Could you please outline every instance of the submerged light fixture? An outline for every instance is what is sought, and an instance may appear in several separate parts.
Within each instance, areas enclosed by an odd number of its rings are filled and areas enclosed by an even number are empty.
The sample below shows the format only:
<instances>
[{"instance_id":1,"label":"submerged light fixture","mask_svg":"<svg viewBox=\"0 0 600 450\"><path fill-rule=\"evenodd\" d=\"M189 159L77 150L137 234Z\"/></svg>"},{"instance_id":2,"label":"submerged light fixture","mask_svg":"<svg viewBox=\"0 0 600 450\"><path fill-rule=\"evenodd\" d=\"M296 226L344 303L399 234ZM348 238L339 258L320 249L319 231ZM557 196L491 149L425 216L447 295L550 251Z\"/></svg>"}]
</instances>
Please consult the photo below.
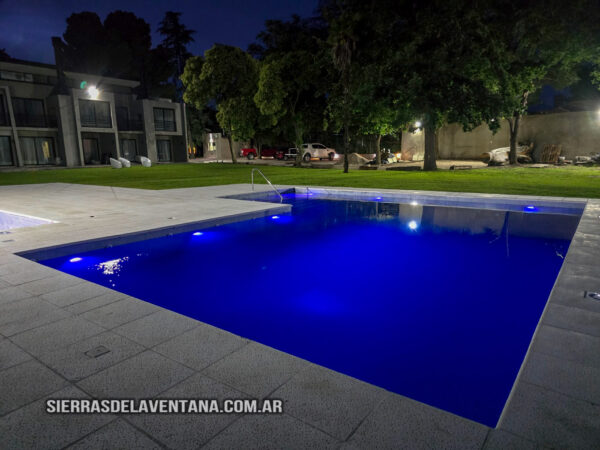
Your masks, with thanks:
<instances>
[{"instance_id":1,"label":"submerged light fixture","mask_svg":"<svg viewBox=\"0 0 600 450\"><path fill-rule=\"evenodd\" d=\"M270 218L276 220L280 218L280 216L276 215L274 215Z\"/></svg>"},{"instance_id":2,"label":"submerged light fixture","mask_svg":"<svg viewBox=\"0 0 600 450\"><path fill-rule=\"evenodd\" d=\"M70 259L69 262L73 263L81 261L83 259L80 257L74 257Z\"/></svg>"},{"instance_id":3,"label":"submerged light fixture","mask_svg":"<svg viewBox=\"0 0 600 450\"><path fill-rule=\"evenodd\" d=\"M194 231L193 236L199 236L203 235L203 232L197 231L199 232L195 232Z\"/></svg>"},{"instance_id":4,"label":"submerged light fixture","mask_svg":"<svg viewBox=\"0 0 600 450\"><path fill-rule=\"evenodd\" d=\"M538 210L538 208L536 206L532 205L528 205L524 207L524 210L527 212L534 212Z\"/></svg>"},{"instance_id":5,"label":"submerged light fixture","mask_svg":"<svg viewBox=\"0 0 600 450\"><path fill-rule=\"evenodd\" d=\"M408 223L408 225L409 229L414 230L416 230L418 227L417 221L413 220Z\"/></svg>"}]
</instances>

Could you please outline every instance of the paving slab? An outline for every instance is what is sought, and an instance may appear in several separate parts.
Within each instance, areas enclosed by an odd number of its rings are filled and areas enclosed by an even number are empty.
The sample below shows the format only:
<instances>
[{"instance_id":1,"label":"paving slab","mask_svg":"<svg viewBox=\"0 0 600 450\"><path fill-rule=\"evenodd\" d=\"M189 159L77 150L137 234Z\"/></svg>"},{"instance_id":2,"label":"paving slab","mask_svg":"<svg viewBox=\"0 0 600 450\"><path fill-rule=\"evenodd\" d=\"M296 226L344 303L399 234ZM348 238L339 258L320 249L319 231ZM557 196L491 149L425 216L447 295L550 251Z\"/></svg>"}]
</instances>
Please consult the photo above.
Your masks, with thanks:
<instances>
[{"instance_id":1,"label":"paving slab","mask_svg":"<svg viewBox=\"0 0 600 450\"><path fill-rule=\"evenodd\" d=\"M386 395L386 391L382 389L342 374L337 373L317 365L310 365L274 392L270 397L284 400L284 411L288 414L325 432L342 441L346 440L365 418Z\"/></svg>"},{"instance_id":2,"label":"paving slab","mask_svg":"<svg viewBox=\"0 0 600 450\"><path fill-rule=\"evenodd\" d=\"M122 419L117 419L68 447L69 450L107 450L111 449L144 450L155 450L162 449L163 446L149 438L148 436L136 429Z\"/></svg>"},{"instance_id":3,"label":"paving slab","mask_svg":"<svg viewBox=\"0 0 600 450\"><path fill-rule=\"evenodd\" d=\"M596 313L578 308L565 306L551 303L547 307L544 318L544 324L551 325L557 327L595 336L600 338L600 313Z\"/></svg>"},{"instance_id":4,"label":"paving slab","mask_svg":"<svg viewBox=\"0 0 600 450\"><path fill-rule=\"evenodd\" d=\"M0 371L0 416L4 415L23 406L58 390L63 388L68 384L67 381L40 363L32 360L12 367L4 370Z\"/></svg>"},{"instance_id":5,"label":"paving slab","mask_svg":"<svg viewBox=\"0 0 600 450\"><path fill-rule=\"evenodd\" d=\"M545 325L542 325L538 330L536 337L532 344L532 351L549 355L568 361L586 365L600 369L600 337L592 336L588 334L581 333Z\"/></svg>"},{"instance_id":6,"label":"paving slab","mask_svg":"<svg viewBox=\"0 0 600 450\"><path fill-rule=\"evenodd\" d=\"M274 349L252 341L247 345L223 358L207 368L203 373L214 379L230 386L253 397L260 398L267 396L301 370L306 367L309 363L299 358L278 351Z\"/></svg>"},{"instance_id":7,"label":"paving slab","mask_svg":"<svg viewBox=\"0 0 600 450\"><path fill-rule=\"evenodd\" d=\"M358 428L347 442L359 448L386 448L409 449L441 448L448 449L478 449L482 447L488 432L489 428L483 425L410 399L395 394L389 393L384 401L380 403Z\"/></svg>"},{"instance_id":8,"label":"paving slab","mask_svg":"<svg viewBox=\"0 0 600 450\"><path fill-rule=\"evenodd\" d=\"M145 351L93 375L79 382L78 386L86 392L95 397L102 398L149 398L155 396L195 373L188 368L152 351Z\"/></svg>"},{"instance_id":9,"label":"paving slab","mask_svg":"<svg viewBox=\"0 0 600 450\"><path fill-rule=\"evenodd\" d=\"M9 285L8 287L0 288L0 305L12 302L16 300L32 297L33 295L28 292L21 287Z\"/></svg>"},{"instance_id":10,"label":"paving slab","mask_svg":"<svg viewBox=\"0 0 600 450\"><path fill-rule=\"evenodd\" d=\"M600 382L600 368L588 366L588 365L571 361L567 364L564 359L541 353L532 352L529 356L528 362L525 366L521 375L523 380L584 401L600 404Z\"/></svg>"},{"instance_id":11,"label":"paving slab","mask_svg":"<svg viewBox=\"0 0 600 450\"><path fill-rule=\"evenodd\" d=\"M552 448L589 449L595 449L600 441L600 406L585 401L577 400L565 395L521 381L516 387L500 424L499 428L515 434L524 438Z\"/></svg>"},{"instance_id":12,"label":"paving slab","mask_svg":"<svg viewBox=\"0 0 600 450\"><path fill-rule=\"evenodd\" d=\"M236 335L201 322L198 326L172 339L154 347L153 350L196 370L202 370L211 364L246 345L249 341Z\"/></svg>"},{"instance_id":13,"label":"paving slab","mask_svg":"<svg viewBox=\"0 0 600 450\"><path fill-rule=\"evenodd\" d=\"M54 393L45 399L38 400L0 419L0 436L2 436L2 447L8 449L26 448L61 449L98 429L116 418L112 416L103 414L46 414L45 404L47 398L63 399L76 398L90 398L77 388L70 386Z\"/></svg>"},{"instance_id":14,"label":"paving slab","mask_svg":"<svg viewBox=\"0 0 600 450\"><path fill-rule=\"evenodd\" d=\"M491 430L483 448L483 450L543 450L545 447L503 430L496 429Z\"/></svg>"},{"instance_id":15,"label":"paving slab","mask_svg":"<svg viewBox=\"0 0 600 450\"><path fill-rule=\"evenodd\" d=\"M159 440L170 448L183 449L192 449L199 448L230 424L239 418L240 414L178 414L160 415L145 414L141 415L129 415L126 419ZM243 394L202 375L196 374L159 395L158 398L189 399L217 399L221 401L226 399L243 398Z\"/></svg>"},{"instance_id":16,"label":"paving slab","mask_svg":"<svg viewBox=\"0 0 600 450\"><path fill-rule=\"evenodd\" d=\"M18 345L37 357L73 343L104 332L105 329L79 317L67 317L67 318L41 326L31 330L23 332L11 338Z\"/></svg>"},{"instance_id":17,"label":"paving slab","mask_svg":"<svg viewBox=\"0 0 600 450\"><path fill-rule=\"evenodd\" d=\"M24 291L36 296L53 292L85 282L82 279L62 273L57 274L59 275L53 275L49 277L38 280L28 282L20 285L20 288Z\"/></svg>"},{"instance_id":18,"label":"paving slab","mask_svg":"<svg viewBox=\"0 0 600 450\"><path fill-rule=\"evenodd\" d=\"M145 350L144 347L125 338L110 332L105 332L83 340L57 350L41 354L38 358L69 381L78 381L118 363Z\"/></svg>"},{"instance_id":19,"label":"paving slab","mask_svg":"<svg viewBox=\"0 0 600 450\"><path fill-rule=\"evenodd\" d=\"M32 357L7 339L0 339L0 371L26 361L30 360Z\"/></svg>"},{"instance_id":20,"label":"paving slab","mask_svg":"<svg viewBox=\"0 0 600 450\"><path fill-rule=\"evenodd\" d=\"M242 448L253 449L275 450L284 449L290 450L319 449L332 449L339 448L339 442L334 438L286 414L264 416L248 415L235 422L206 445L204 449L238 449Z\"/></svg>"},{"instance_id":21,"label":"paving slab","mask_svg":"<svg viewBox=\"0 0 600 450\"><path fill-rule=\"evenodd\" d=\"M122 335L132 340L148 347L152 347L199 325L198 321L176 313L166 310L158 310L158 311L136 320L132 321L114 329L114 332Z\"/></svg>"},{"instance_id":22,"label":"paving slab","mask_svg":"<svg viewBox=\"0 0 600 450\"><path fill-rule=\"evenodd\" d=\"M111 292L108 288L91 283L83 283L68 287L42 295L42 298L58 306L63 307L67 306L105 294Z\"/></svg>"},{"instance_id":23,"label":"paving slab","mask_svg":"<svg viewBox=\"0 0 600 450\"><path fill-rule=\"evenodd\" d=\"M88 311L82 314L83 318L106 328L111 329L151 314L160 311L160 308L146 302L129 297L125 297L114 302L112 301L105 305ZM85 307L90 307L89 302L93 302L104 301L107 297L111 299L111 294L92 299L81 303L86 303ZM70 307L71 308L76 307L77 304Z\"/></svg>"},{"instance_id":24,"label":"paving slab","mask_svg":"<svg viewBox=\"0 0 600 450\"><path fill-rule=\"evenodd\" d=\"M90 299L67 306L64 309L69 312L76 315L80 315L91 310L102 307L126 298L126 295L116 291L108 293ZM96 322L89 317L86 319L89 320L102 326L102 324ZM107 328L110 326L103 325Z\"/></svg>"},{"instance_id":25,"label":"paving slab","mask_svg":"<svg viewBox=\"0 0 600 450\"><path fill-rule=\"evenodd\" d=\"M45 301L38 297L23 299L6 304L0 304L0 333L6 336L14 335L37 327L64 319L70 317L69 313Z\"/></svg>"}]
</instances>

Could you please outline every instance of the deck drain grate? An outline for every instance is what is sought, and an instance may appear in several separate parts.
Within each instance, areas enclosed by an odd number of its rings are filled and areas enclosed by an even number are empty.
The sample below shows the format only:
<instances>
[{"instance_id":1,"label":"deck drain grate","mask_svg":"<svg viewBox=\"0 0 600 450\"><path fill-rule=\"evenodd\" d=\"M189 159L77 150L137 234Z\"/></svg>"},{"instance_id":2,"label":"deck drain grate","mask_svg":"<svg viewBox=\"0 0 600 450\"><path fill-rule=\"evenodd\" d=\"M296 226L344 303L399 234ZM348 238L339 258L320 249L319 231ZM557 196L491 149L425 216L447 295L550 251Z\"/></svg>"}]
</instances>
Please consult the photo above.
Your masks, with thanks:
<instances>
[{"instance_id":1,"label":"deck drain grate","mask_svg":"<svg viewBox=\"0 0 600 450\"><path fill-rule=\"evenodd\" d=\"M92 358L97 358L101 356L110 352L110 351L111 350L104 346L100 345L100 346L94 348L84 353L89 357Z\"/></svg>"},{"instance_id":2,"label":"deck drain grate","mask_svg":"<svg viewBox=\"0 0 600 450\"><path fill-rule=\"evenodd\" d=\"M591 299L600 301L600 293L598 292L584 291L584 298L591 298Z\"/></svg>"}]
</instances>

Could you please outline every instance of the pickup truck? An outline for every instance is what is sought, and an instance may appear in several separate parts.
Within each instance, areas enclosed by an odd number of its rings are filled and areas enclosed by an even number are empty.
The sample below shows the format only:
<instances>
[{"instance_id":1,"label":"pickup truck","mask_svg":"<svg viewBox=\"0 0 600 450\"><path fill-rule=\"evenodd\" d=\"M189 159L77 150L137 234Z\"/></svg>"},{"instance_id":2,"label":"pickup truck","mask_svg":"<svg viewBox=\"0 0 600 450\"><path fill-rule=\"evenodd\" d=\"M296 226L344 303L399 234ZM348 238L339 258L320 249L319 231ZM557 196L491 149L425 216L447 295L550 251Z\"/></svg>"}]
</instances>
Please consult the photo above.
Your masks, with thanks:
<instances>
[{"instance_id":1,"label":"pickup truck","mask_svg":"<svg viewBox=\"0 0 600 450\"><path fill-rule=\"evenodd\" d=\"M313 158L326 159L333 160L338 158L339 156L335 151L335 149L329 148L322 144L318 143L308 143L303 145L303 161L308 162ZM291 148L286 151L284 155L284 159L291 159L296 157L297 152L297 148Z\"/></svg>"}]
</instances>

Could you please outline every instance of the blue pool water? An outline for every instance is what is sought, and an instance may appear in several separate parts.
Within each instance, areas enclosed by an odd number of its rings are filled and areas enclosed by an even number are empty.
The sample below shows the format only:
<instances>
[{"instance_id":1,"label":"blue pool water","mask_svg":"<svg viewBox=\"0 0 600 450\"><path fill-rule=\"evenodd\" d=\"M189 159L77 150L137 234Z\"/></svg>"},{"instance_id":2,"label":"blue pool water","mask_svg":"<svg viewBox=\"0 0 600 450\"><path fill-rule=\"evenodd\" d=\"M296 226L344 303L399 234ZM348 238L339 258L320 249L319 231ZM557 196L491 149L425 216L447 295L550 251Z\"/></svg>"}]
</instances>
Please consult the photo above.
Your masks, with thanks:
<instances>
[{"instance_id":1,"label":"blue pool water","mask_svg":"<svg viewBox=\"0 0 600 450\"><path fill-rule=\"evenodd\" d=\"M293 205L292 212L41 261L46 265L186 315L398 393L494 427L506 401L579 220L579 215L412 205L376 201L328 200L290 193L284 201Z\"/></svg>"}]
</instances>

